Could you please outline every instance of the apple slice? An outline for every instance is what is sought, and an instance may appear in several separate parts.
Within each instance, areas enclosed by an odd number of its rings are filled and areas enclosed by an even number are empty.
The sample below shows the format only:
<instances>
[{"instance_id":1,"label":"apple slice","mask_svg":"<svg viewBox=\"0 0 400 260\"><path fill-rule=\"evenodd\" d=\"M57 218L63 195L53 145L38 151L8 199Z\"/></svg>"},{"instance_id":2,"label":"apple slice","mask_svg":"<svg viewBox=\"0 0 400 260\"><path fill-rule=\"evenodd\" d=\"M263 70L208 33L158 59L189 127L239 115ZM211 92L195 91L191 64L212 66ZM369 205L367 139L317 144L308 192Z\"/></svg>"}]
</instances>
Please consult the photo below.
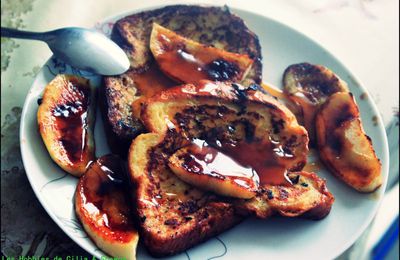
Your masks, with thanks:
<instances>
[{"instance_id":1,"label":"apple slice","mask_svg":"<svg viewBox=\"0 0 400 260\"><path fill-rule=\"evenodd\" d=\"M328 98L317 114L316 119L316 128L318 148L320 152L321 159L337 177L355 189L361 192L371 192L377 189L382 183L381 168L381 164L374 151L371 140L365 133L362 126L357 105L351 93L342 92L334 94Z\"/></svg>"},{"instance_id":2,"label":"apple slice","mask_svg":"<svg viewBox=\"0 0 400 260\"><path fill-rule=\"evenodd\" d=\"M285 71L283 76L284 92L287 97L294 103L301 112L303 123L309 134L310 140L313 145L315 142L315 116L319 108L327 99L331 95L338 92L347 92L349 91L346 83L342 80L333 72L329 69L323 66L306 63L300 63L289 66Z\"/></svg>"},{"instance_id":3,"label":"apple slice","mask_svg":"<svg viewBox=\"0 0 400 260\"><path fill-rule=\"evenodd\" d=\"M226 155L211 147L207 146L200 146L196 144L192 144L180 149L169 158L169 167L179 178L188 183L201 189L211 191L224 196L247 199L253 198L258 190L259 180L257 173L250 167L244 167Z\"/></svg>"},{"instance_id":4,"label":"apple slice","mask_svg":"<svg viewBox=\"0 0 400 260\"><path fill-rule=\"evenodd\" d=\"M134 227L126 189L127 182L126 177L123 172L123 166L121 160L117 157L113 155L107 155L100 158L95 162L91 163L86 172L79 180L75 195L75 211L89 237L93 240L96 245L105 252L113 257L125 259L136 259L136 249L139 237L138 233Z\"/></svg>"},{"instance_id":5,"label":"apple slice","mask_svg":"<svg viewBox=\"0 0 400 260\"><path fill-rule=\"evenodd\" d=\"M185 83L195 83L202 79L206 79L218 81L230 81L239 82L243 80L251 68L253 61L248 55L228 52L224 50L202 44L181 36L170 30L155 23L154 22L150 40L150 49L161 70L167 75L173 79Z\"/></svg>"},{"instance_id":6,"label":"apple slice","mask_svg":"<svg viewBox=\"0 0 400 260\"><path fill-rule=\"evenodd\" d=\"M80 177L85 171L87 166L94 158L94 145L93 134L95 107L93 88L90 85L87 79L71 75L57 75L45 88L42 100L38 110L37 117L40 133L47 149L51 157L62 169L75 176Z\"/></svg>"}]
</instances>

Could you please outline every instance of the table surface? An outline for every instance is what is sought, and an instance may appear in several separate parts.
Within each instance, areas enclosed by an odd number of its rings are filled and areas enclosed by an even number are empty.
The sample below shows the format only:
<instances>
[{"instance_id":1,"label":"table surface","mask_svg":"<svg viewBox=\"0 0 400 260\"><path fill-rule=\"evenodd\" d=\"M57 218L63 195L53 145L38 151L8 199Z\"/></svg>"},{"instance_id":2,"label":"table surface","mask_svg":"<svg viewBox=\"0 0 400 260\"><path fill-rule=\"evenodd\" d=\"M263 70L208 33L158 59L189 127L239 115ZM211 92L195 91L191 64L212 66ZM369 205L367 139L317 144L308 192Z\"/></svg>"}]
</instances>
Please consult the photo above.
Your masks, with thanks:
<instances>
[{"instance_id":1,"label":"table surface","mask_svg":"<svg viewBox=\"0 0 400 260\"><path fill-rule=\"evenodd\" d=\"M302 32L318 42L342 61L364 85L377 105L385 124L391 124L396 130L398 136L399 95L399 0L309 0L227 1L214 0L200 2L211 4L232 6L264 15L288 25L297 30ZM36 75L42 66L52 54L46 45L39 42L8 39L1 38L1 201L1 251L3 256L32 255L57 256L78 255L87 255L80 247L74 244L49 217L36 198L26 177L20 154L18 133L21 113L25 97ZM116 1L100 0L59 0L55 1L37 0L1 0L1 26L36 31L44 31L69 26L92 27L94 23L107 17L134 9L161 4L175 4L177 1L160 1L150 0L144 1L120 0ZM355 248L362 246L368 237L368 229L352 249L347 251L340 259L356 259ZM179 1L183 3L199 3L199 1Z\"/></svg>"}]
</instances>

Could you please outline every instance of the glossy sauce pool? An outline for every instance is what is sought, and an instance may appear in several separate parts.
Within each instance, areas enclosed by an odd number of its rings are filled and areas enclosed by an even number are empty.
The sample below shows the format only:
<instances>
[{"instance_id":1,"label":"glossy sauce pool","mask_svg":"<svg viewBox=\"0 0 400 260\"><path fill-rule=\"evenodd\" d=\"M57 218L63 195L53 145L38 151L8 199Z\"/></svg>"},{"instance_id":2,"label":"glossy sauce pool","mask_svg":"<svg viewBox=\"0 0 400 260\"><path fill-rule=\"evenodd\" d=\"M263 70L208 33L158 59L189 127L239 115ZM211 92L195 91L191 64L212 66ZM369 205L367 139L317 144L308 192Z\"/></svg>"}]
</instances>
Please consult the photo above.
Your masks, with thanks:
<instances>
[{"instance_id":1,"label":"glossy sauce pool","mask_svg":"<svg viewBox=\"0 0 400 260\"><path fill-rule=\"evenodd\" d=\"M59 131L60 134L59 139L60 144L64 147L67 156L71 163L76 163L85 160L83 158L86 142L88 127L87 122L88 112L88 108L91 101L89 86L83 85L71 80L67 82L66 90L62 94L61 100L65 102L61 104L57 104L51 112L53 117L55 118L55 126Z\"/></svg>"},{"instance_id":2,"label":"glossy sauce pool","mask_svg":"<svg viewBox=\"0 0 400 260\"><path fill-rule=\"evenodd\" d=\"M182 160L182 166L184 170L191 173L208 175L222 180L229 179L238 185L250 190L258 190L259 177L253 168L240 165L240 164L228 156L214 148L206 145L199 146L195 144L185 148L187 152L178 158Z\"/></svg>"},{"instance_id":3,"label":"glossy sauce pool","mask_svg":"<svg viewBox=\"0 0 400 260\"><path fill-rule=\"evenodd\" d=\"M160 92L169 88L177 85L178 84L166 76L161 71L155 61L150 64L150 66L144 71L139 73L135 73L132 77L138 92L136 96L141 96L132 103L132 112L135 117L140 118L141 105L150 97Z\"/></svg>"},{"instance_id":4,"label":"glossy sauce pool","mask_svg":"<svg viewBox=\"0 0 400 260\"><path fill-rule=\"evenodd\" d=\"M252 187L253 183L273 185L291 185L291 181L287 176L287 169L293 155L285 153L279 144L271 142L249 143L244 141L237 143L225 143L218 141L214 143L208 143L203 140L195 139L188 150L193 152L187 155L187 159L185 163L186 170L195 171L200 174L219 175L224 177L237 179L244 186Z\"/></svg>"},{"instance_id":5,"label":"glossy sauce pool","mask_svg":"<svg viewBox=\"0 0 400 260\"><path fill-rule=\"evenodd\" d=\"M205 79L221 81L232 80L234 81L242 78L244 71L241 71L236 61L223 56L220 52L222 50L215 51L215 48L202 46L198 48L194 48L190 50L185 46L184 38L173 33L165 34L161 33L156 36L160 47L159 53L156 56L157 61L165 73L176 80L187 83L194 83L200 80Z\"/></svg>"}]
</instances>

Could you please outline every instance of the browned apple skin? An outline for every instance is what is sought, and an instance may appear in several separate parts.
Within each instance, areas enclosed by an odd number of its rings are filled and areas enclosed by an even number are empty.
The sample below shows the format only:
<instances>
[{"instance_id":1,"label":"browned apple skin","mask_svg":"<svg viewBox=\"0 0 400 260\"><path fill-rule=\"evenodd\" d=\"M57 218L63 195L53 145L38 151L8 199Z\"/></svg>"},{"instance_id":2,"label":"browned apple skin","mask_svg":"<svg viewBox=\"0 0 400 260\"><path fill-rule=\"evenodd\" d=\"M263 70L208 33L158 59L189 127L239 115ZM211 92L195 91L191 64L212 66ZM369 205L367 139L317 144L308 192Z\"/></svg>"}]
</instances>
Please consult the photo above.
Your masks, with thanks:
<instances>
[{"instance_id":1,"label":"browned apple skin","mask_svg":"<svg viewBox=\"0 0 400 260\"><path fill-rule=\"evenodd\" d=\"M283 76L284 94L291 100L299 112L295 115L301 114L298 118L308 131L312 146L316 143L315 136L315 116L319 108L327 99L331 95L338 92L349 92L347 84L342 80L331 70L321 65L316 65L308 63L301 63L297 64L293 64L286 69Z\"/></svg>"},{"instance_id":2,"label":"browned apple skin","mask_svg":"<svg viewBox=\"0 0 400 260\"><path fill-rule=\"evenodd\" d=\"M380 161L376 155L372 145L371 139L365 134L360 117L358 107L351 93L340 92L342 93L336 93L329 97L317 114L316 119L316 128L318 147L322 161L323 161L335 176L353 188L361 192L372 192L379 188L382 184L381 165Z\"/></svg>"},{"instance_id":3,"label":"browned apple skin","mask_svg":"<svg viewBox=\"0 0 400 260\"><path fill-rule=\"evenodd\" d=\"M94 91L87 79L71 75L57 75L45 88L41 103L38 109L37 117L40 133L44 143L50 155L54 162L67 172L77 177L81 176L85 171L88 164L94 160L94 148L93 131L95 114L94 101Z\"/></svg>"}]
</instances>

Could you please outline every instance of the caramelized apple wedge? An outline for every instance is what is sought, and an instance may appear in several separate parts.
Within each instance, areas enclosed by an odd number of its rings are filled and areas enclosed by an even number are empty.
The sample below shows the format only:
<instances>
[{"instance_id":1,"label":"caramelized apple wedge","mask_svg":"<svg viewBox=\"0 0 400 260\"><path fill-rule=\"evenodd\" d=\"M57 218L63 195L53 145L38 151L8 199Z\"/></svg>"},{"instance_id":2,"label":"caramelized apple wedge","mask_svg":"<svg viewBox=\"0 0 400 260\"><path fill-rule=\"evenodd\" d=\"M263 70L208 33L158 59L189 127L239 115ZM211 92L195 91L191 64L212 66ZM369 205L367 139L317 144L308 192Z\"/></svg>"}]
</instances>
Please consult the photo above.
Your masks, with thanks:
<instances>
[{"instance_id":1,"label":"caramelized apple wedge","mask_svg":"<svg viewBox=\"0 0 400 260\"><path fill-rule=\"evenodd\" d=\"M361 192L371 192L377 189L382 183L381 168L381 164L374 151L371 140L365 133L363 129L357 105L351 93L336 93L329 97L316 116L316 128L318 148L320 152L321 159L337 177L355 189Z\"/></svg>"},{"instance_id":2,"label":"caramelized apple wedge","mask_svg":"<svg viewBox=\"0 0 400 260\"><path fill-rule=\"evenodd\" d=\"M98 247L111 256L126 259L135 259L137 245L139 237L138 233L134 227L128 197L126 191L127 180L123 172L123 165L118 157L111 155L107 155L100 158L89 166L85 174L80 178L75 195L75 211L89 237L91 238Z\"/></svg>"},{"instance_id":3,"label":"caramelized apple wedge","mask_svg":"<svg viewBox=\"0 0 400 260\"><path fill-rule=\"evenodd\" d=\"M348 92L347 84L334 73L326 67L319 65L315 65L307 63L301 63L289 66L285 71L283 77L284 92L288 97L298 108L301 112L304 125L308 132L310 137L310 141L315 142L315 115L320 106L325 102L328 97L334 93L341 92Z\"/></svg>"},{"instance_id":4,"label":"caramelized apple wedge","mask_svg":"<svg viewBox=\"0 0 400 260\"><path fill-rule=\"evenodd\" d=\"M155 23L154 22L150 40L150 49L161 70L167 75L173 79L183 83L195 83L202 79L206 79L220 81L230 81L239 82L244 79L253 64L253 60L247 55L228 52L224 50L209 46L204 45L198 42L185 38Z\"/></svg>"},{"instance_id":5,"label":"caramelized apple wedge","mask_svg":"<svg viewBox=\"0 0 400 260\"><path fill-rule=\"evenodd\" d=\"M45 88L41 103L38 109L37 117L40 133L47 149L51 157L62 169L75 176L81 176L85 171L87 166L94 158L94 146L93 133L95 109L94 108L94 94L88 80L83 78L71 75L57 75Z\"/></svg>"},{"instance_id":6,"label":"caramelized apple wedge","mask_svg":"<svg viewBox=\"0 0 400 260\"><path fill-rule=\"evenodd\" d=\"M169 158L169 167L180 179L203 190L212 191L220 195L238 198L249 199L255 196L259 185L259 178L256 172L250 167L244 167L226 155L211 147L195 144L193 144L180 149Z\"/></svg>"}]
</instances>

